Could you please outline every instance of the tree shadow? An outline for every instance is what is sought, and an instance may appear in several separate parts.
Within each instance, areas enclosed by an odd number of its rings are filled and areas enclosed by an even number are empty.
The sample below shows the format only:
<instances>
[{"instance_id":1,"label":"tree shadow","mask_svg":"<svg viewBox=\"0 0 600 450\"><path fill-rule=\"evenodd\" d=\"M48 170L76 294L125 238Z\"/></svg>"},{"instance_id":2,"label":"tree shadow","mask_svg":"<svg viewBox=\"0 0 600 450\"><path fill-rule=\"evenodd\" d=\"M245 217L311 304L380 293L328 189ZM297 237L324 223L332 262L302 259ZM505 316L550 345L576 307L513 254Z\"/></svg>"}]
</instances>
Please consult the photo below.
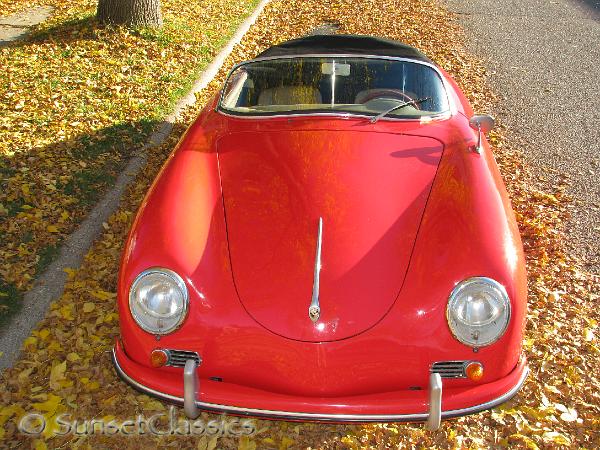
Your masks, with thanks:
<instances>
[{"instance_id":1,"label":"tree shadow","mask_svg":"<svg viewBox=\"0 0 600 450\"><path fill-rule=\"evenodd\" d=\"M22 37L13 41L3 41L1 47L23 47L51 43L71 44L83 41L95 41L103 39L101 32L121 29L122 27L114 25L106 24L97 20L95 13L84 17L63 21L53 26L45 27L43 22L36 26L32 27L30 31ZM141 27L137 29L129 29L128 32L145 39L155 41L163 38L161 29L155 29Z\"/></svg>"},{"instance_id":2,"label":"tree shadow","mask_svg":"<svg viewBox=\"0 0 600 450\"><path fill-rule=\"evenodd\" d=\"M37 45L54 42L69 43L85 40L98 40L96 32L98 30L106 28L106 26L96 20L94 14L86 17L64 21L54 26L46 27L42 23L31 28L29 32L17 40L4 42L2 46L7 48L18 47L25 47L31 45Z\"/></svg>"},{"instance_id":3,"label":"tree shadow","mask_svg":"<svg viewBox=\"0 0 600 450\"><path fill-rule=\"evenodd\" d=\"M8 191L10 177L18 173L23 164L28 164L28 159L43 155L50 156L50 160L63 161L65 157L76 162L77 170L67 169L74 164L67 164L67 168L60 172L50 171L47 165L36 166L36 173L31 174L28 180L37 184L32 189L31 195L24 193L2 199L3 209L0 215L0 230L17 229L19 234L12 233L4 235L0 247L0 252L10 246L17 248L22 244L26 244L35 250L36 262L29 274L36 279L53 262L60 253L59 249L63 238L75 229L110 188L129 160L147 142L152 133L162 122L154 120L143 120L133 123L122 123L91 132L81 134L67 140L54 142L46 146L34 148L25 155L17 154L13 156L0 155L0 190ZM19 219L19 215L33 207L38 209L45 216L44 211L54 206L41 200L59 196L67 196L73 201L68 206L62 205L70 215L62 233L47 233L36 231L40 227L27 226L27 222ZM18 281L9 280L0 271L0 329L8 324L11 317L22 308L22 298L27 290L27 286L20 286ZM58 180L51 189L39 182L42 177L51 175ZM12 261L8 260L2 262L10 267ZM43 173L46 168L49 173Z\"/></svg>"},{"instance_id":4,"label":"tree shadow","mask_svg":"<svg viewBox=\"0 0 600 450\"><path fill-rule=\"evenodd\" d=\"M106 24L98 20L94 13L85 17L68 20L63 21L53 26L45 27L43 23L33 27L30 31L21 38L16 40L3 42L1 47L25 47L31 45L38 45L48 43L72 44L77 42L86 41L95 41L104 39L102 31L115 31L124 28L117 25ZM139 27L135 29L127 29L128 33L132 34L146 40L154 41L164 45L172 39L165 35L162 28Z\"/></svg>"}]
</instances>

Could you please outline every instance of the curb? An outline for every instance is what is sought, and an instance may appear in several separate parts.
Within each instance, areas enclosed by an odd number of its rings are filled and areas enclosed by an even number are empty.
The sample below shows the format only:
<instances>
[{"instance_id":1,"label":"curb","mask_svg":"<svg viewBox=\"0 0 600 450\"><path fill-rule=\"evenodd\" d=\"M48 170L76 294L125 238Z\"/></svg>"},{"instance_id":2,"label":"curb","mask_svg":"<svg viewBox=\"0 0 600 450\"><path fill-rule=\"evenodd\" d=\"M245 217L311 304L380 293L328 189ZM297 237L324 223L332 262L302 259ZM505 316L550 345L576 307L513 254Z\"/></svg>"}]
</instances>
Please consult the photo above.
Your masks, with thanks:
<instances>
[{"instance_id":1,"label":"curb","mask_svg":"<svg viewBox=\"0 0 600 450\"><path fill-rule=\"evenodd\" d=\"M113 188L105 194L75 231L67 237L60 250L59 255L36 281L33 288L24 295L21 310L12 317L9 324L0 331L0 371L13 365L21 353L22 343L45 316L52 301L59 298L63 293L67 277L64 269L79 267L93 243L103 230L102 226L117 209L120 203L120 199L128 185L132 182L147 160L147 150L163 143L169 135L177 119L185 108L195 103L196 99L195 94L205 88L213 79L233 49L241 40L256 20L270 0L262 0L251 15L241 24L236 32L226 45L206 68L194 84L188 94L178 101L172 113L164 119L158 130L153 133L137 155L133 156L116 180Z\"/></svg>"}]
</instances>

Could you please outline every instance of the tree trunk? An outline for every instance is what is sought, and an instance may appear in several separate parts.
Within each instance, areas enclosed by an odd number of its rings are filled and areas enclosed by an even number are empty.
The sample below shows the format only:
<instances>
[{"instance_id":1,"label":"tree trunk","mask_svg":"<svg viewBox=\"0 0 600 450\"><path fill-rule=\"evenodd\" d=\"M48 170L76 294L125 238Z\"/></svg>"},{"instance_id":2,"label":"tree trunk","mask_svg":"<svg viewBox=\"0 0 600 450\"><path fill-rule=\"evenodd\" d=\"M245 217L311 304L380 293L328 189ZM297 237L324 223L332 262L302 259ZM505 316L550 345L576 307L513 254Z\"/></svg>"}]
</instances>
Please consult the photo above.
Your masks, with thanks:
<instances>
[{"instance_id":1,"label":"tree trunk","mask_svg":"<svg viewBox=\"0 0 600 450\"><path fill-rule=\"evenodd\" d=\"M160 5L160 0L99 0L97 12L97 17L101 22L113 24L124 25L131 27L148 26L162 26L162 19Z\"/></svg>"}]
</instances>

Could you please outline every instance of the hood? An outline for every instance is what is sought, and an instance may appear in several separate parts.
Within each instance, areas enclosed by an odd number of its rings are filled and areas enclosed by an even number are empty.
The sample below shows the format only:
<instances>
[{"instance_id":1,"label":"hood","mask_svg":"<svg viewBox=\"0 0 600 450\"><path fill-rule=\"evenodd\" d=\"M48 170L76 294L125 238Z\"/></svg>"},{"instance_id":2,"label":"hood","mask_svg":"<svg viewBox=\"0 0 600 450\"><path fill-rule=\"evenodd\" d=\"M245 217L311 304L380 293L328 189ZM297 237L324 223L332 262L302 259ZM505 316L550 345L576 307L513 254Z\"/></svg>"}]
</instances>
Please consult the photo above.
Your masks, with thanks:
<instances>
[{"instance_id":1,"label":"hood","mask_svg":"<svg viewBox=\"0 0 600 450\"><path fill-rule=\"evenodd\" d=\"M251 131L227 134L217 144L232 271L239 298L248 313L268 330L290 339L318 342L343 339L362 332L374 325L386 315L401 290L418 229L443 148L439 141L431 138L379 132L324 130ZM320 318L315 323L307 315L313 293L319 219L322 218L321 265L318 287L320 308Z\"/></svg>"}]
</instances>

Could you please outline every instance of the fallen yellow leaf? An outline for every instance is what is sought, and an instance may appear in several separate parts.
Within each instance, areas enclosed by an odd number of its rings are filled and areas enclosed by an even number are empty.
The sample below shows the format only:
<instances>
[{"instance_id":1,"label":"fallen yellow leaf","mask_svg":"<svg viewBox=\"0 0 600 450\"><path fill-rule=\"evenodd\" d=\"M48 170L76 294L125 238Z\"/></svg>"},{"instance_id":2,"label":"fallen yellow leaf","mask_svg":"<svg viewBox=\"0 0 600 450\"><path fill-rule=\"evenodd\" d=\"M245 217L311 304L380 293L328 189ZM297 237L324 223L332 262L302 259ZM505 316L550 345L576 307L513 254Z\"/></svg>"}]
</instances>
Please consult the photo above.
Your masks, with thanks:
<instances>
[{"instance_id":1,"label":"fallen yellow leaf","mask_svg":"<svg viewBox=\"0 0 600 450\"><path fill-rule=\"evenodd\" d=\"M60 381L63 381L65 378L66 365L66 361L57 364L51 369L50 378L50 387L55 390L59 390L61 386Z\"/></svg>"},{"instance_id":2,"label":"fallen yellow leaf","mask_svg":"<svg viewBox=\"0 0 600 450\"><path fill-rule=\"evenodd\" d=\"M52 394L48 394L46 402L34 403L33 402L32 406L39 411L46 412L51 415L55 414L58 408L62 401L62 398L56 395Z\"/></svg>"},{"instance_id":3,"label":"fallen yellow leaf","mask_svg":"<svg viewBox=\"0 0 600 450\"><path fill-rule=\"evenodd\" d=\"M75 362L80 360L81 359L79 355L76 353L72 352L67 355L67 360L70 362Z\"/></svg>"}]
</instances>

